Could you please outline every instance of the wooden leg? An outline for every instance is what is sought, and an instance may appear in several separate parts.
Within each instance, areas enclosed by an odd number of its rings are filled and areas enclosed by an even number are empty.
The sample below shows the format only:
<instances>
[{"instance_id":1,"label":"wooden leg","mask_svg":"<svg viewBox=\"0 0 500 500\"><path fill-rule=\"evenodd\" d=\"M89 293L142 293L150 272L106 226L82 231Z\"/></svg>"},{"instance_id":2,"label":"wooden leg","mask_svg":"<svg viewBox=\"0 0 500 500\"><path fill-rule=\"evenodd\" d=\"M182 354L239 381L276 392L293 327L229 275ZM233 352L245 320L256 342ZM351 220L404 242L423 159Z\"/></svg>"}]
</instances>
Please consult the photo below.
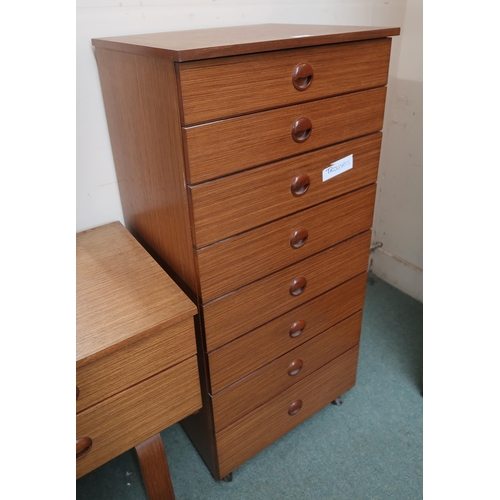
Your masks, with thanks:
<instances>
[{"instance_id":1,"label":"wooden leg","mask_svg":"<svg viewBox=\"0 0 500 500\"><path fill-rule=\"evenodd\" d=\"M135 447L143 480L149 500L175 500L175 498L170 476L166 455L162 440L160 434L156 434L150 438Z\"/></svg>"}]
</instances>

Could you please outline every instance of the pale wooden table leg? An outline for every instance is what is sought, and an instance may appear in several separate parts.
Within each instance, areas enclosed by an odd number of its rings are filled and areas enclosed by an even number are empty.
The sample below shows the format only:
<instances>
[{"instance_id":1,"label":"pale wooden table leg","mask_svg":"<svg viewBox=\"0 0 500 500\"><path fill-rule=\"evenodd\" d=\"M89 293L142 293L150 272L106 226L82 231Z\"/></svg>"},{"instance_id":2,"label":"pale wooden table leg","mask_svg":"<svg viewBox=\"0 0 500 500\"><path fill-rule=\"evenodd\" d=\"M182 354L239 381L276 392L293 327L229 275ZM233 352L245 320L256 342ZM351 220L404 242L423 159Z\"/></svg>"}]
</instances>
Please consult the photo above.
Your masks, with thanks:
<instances>
[{"instance_id":1,"label":"pale wooden table leg","mask_svg":"<svg viewBox=\"0 0 500 500\"><path fill-rule=\"evenodd\" d=\"M175 500L175 498L170 476L167 460L163 443L160 434L156 434L150 438L135 447L138 458L143 480L149 500Z\"/></svg>"}]
</instances>

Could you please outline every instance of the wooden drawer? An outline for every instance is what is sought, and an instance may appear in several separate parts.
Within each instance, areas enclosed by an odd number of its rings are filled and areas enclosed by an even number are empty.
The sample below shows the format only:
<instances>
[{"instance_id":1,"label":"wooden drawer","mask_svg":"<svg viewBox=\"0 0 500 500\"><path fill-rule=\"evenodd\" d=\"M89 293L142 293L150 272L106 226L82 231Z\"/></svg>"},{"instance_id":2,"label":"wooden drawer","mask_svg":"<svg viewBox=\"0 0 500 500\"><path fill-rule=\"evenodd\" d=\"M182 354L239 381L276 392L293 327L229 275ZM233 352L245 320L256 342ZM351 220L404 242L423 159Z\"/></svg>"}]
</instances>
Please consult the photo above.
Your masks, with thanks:
<instances>
[{"instance_id":1,"label":"wooden drawer","mask_svg":"<svg viewBox=\"0 0 500 500\"><path fill-rule=\"evenodd\" d=\"M253 329L363 272L367 270L371 231L368 231L295 264L230 293L203 306L207 351L209 352Z\"/></svg>"},{"instance_id":2,"label":"wooden drawer","mask_svg":"<svg viewBox=\"0 0 500 500\"><path fill-rule=\"evenodd\" d=\"M358 312L289 352L280 357L215 395L212 400L214 418L215 432L218 432L289 387L311 374L319 368L345 352L359 343L362 318L362 313ZM252 352L248 352L247 356L254 356Z\"/></svg>"},{"instance_id":3,"label":"wooden drawer","mask_svg":"<svg viewBox=\"0 0 500 500\"><path fill-rule=\"evenodd\" d=\"M372 227L376 187L372 185L250 231L204 248L197 252L201 291L203 302L207 302L244 285L253 282L266 275L283 268Z\"/></svg>"},{"instance_id":4,"label":"wooden drawer","mask_svg":"<svg viewBox=\"0 0 500 500\"><path fill-rule=\"evenodd\" d=\"M387 82L391 39L374 40L271 52L267 53L182 63L177 65L181 93L183 124L191 124L234 116L360 90L384 86Z\"/></svg>"},{"instance_id":5,"label":"wooden drawer","mask_svg":"<svg viewBox=\"0 0 500 500\"><path fill-rule=\"evenodd\" d=\"M79 412L90 406L111 396L187 358L196 354L196 350L193 318L191 317L186 320L140 340L78 369L76 373L76 380L79 395L76 404L76 410Z\"/></svg>"},{"instance_id":6,"label":"wooden drawer","mask_svg":"<svg viewBox=\"0 0 500 500\"><path fill-rule=\"evenodd\" d=\"M195 245L199 248L312 206L376 182L379 162L382 133L381 132L292 158L197 185L189 187L193 214L194 233ZM353 168L323 183L322 172L329 164L353 154ZM309 181L308 187L302 194L296 195L291 191L297 179Z\"/></svg>"},{"instance_id":7,"label":"wooden drawer","mask_svg":"<svg viewBox=\"0 0 500 500\"><path fill-rule=\"evenodd\" d=\"M252 412L216 434L216 439L221 477L225 476L254 455L292 429L355 385L358 354L358 346L356 346L258 408ZM300 404L299 400L303 404L297 413L290 415L289 411L293 410L293 403Z\"/></svg>"},{"instance_id":8,"label":"wooden drawer","mask_svg":"<svg viewBox=\"0 0 500 500\"><path fill-rule=\"evenodd\" d=\"M374 89L253 114L206 124L183 128L185 144L188 184L194 184L267 163L379 131L382 127L386 93L386 87ZM310 134L303 142L296 142L292 135L296 122L302 118L310 120L312 126Z\"/></svg>"},{"instance_id":9,"label":"wooden drawer","mask_svg":"<svg viewBox=\"0 0 500 500\"><path fill-rule=\"evenodd\" d=\"M211 394L215 394L250 373L288 352L344 319L363 309L365 295L367 274L363 273L337 287L265 324L212 352L208 356L211 381Z\"/></svg>"},{"instance_id":10,"label":"wooden drawer","mask_svg":"<svg viewBox=\"0 0 500 500\"><path fill-rule=\"evenodd\" d=\"M77 443L86 437L93 441L89 452L77 458L76 465L78 478L189 415L200 408L201 403L196 355L187 360L149 379L83 411L76 416Z\"/></svg>"}]
</instances>

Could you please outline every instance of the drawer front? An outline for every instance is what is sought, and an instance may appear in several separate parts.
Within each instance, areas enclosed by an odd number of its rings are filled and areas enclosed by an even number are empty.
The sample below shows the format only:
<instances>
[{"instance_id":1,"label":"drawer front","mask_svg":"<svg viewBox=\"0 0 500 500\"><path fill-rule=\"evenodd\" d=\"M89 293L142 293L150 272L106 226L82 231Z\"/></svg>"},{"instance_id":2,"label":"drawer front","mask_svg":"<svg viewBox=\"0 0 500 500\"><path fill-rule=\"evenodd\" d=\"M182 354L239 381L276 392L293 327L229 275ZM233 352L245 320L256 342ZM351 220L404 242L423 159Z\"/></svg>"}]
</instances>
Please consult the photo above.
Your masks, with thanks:
<instances>
[{"instance_id":1,"label":"drawer front","mask_svg":"<svg viewBox=\"0 0 500 500\"><path fill-rule=\"evenodd\" d=\"M188 184L195 184L249 168L257 166L372 133L382 130L386 91L383 87L312 102L196 126L183 128L186 150Z\"/></svg>"},{"instance_id":2,"label":"drawer front","mask_svg":"<svg viewBox=\"0 0 500 500\"><path fill-rule=\"evenodd\" d=\"M203 305L207 351L209 352L295 307L360 274L367 270L371 231L368 231L295 264L213 301Z\"/></svg>"},{"instance_id":3,"label":"drawer front","mask_svg":"<svg viewBox=\"0 0 500 500\"><path fill-rule=\"evenodd\" d=\"M362 313L358 312L329 329L282 356L222 391L214 396L212 402L213 407L215 432L218 432L289 387L311 374L324 365L358 344L361 330Z\"/></svg>"},{"instance_id":4,"label":"drawer front","mask_svg":"<svg viewBox=\"0 0 500 500\"><path fill-rule=\"evenodd\" d=\"M382 135L381 132L292 158L194 186L189 187L192 205L195 245L199 248L318 204L333 198L376 182L379 162ZM353 168L323 182L322 171L332 163L353 154Z\"/></svg>"},{"instance_id":5,"label":"drawer front","mask_svg":"<svg viewBox=\"0 0 500 500\"><path fill-rule=\"evenodd\" d=\"M201 291L203 302L207 302L269 274L283 268L368 229L372 226L376 186L372 185L356 191L240 235L206 247L197 252Z\"/></svg>"},{"instance_id":6,"label":"drawer front","mask_svg":"<svg viewBox=\"0 0 500 500\"><path fill-rule=\"evenodd\" d=\"M204 61L182 63L177 66L182 97L183 115L183 124L194 124L312 100L387 85L391 39L375 40L272 52L263 54L215 59Z\"/></svg>"},{"instance_id":7,"label":"drawer front","mask_svg":"<svg viewBox=\"0 0 500 500\"><path fill-rule=\"evenodd\" d=\"M247 375L307 341L344 319L362 310L364 303L367 275L364 273L331 290L248 333L212 352L208 355L211 381L211 394L215 394Z\"/></svg>"},{"instance_id":8,"label":"drawer front","mask_svg":"<svg viewBox=\"0 0 500 500\"><path fill-rule=\"evenodd\" d=\"M151 376L196 354L194 326L193 317L130 345L94 362L77 369L76 378L78 393L76 404L77 413Z\"/></svg>"},{"instance_id":9,"label":"drawer front","mask_svg":"<svg viewBox=\"0 0 500 500\"><path fill-rule=\"evenodd\" d=\"M220 476L223 477L289 431L308 418L355 385L358 354L358 347L356 346L266 403L252 412L216 434L216 440L220 471Z\"/></svg>"},{"instance_id":10,"label":"drawer front","mask_svg":"<svg viewBox=\"0 0 500 500\"><path fill-rule=\"evenodd\" d=\"M93 441L90 450L76 459L76 470L78 478L103 464L199 409L201 402L196 355L195 356L145 381L77 414L76 419L77 443L78 450L78 440L84 444L87 437Z\"/></svg>"}]
</instances>

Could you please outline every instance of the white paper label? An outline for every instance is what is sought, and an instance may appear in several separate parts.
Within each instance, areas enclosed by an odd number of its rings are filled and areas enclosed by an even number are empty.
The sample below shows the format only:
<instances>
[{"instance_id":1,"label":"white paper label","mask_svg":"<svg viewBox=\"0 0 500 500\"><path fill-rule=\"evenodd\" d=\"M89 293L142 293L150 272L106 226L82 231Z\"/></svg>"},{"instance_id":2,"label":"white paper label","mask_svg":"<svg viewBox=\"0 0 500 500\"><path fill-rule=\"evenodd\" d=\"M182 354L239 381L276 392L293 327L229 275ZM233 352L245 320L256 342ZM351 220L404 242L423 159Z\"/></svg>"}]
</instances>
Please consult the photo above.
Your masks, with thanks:
<instances>
[{"instance_id":1,"label":"white paper label","mask_svg":"<svg viewBox=\"0 0 500 500\"><path fill-rule=\"evenodd\" d=\"M345 157L339 160L332 163L326 168L322 172L322 178L323 182L332 178L336 176L353 168L353 154Z\"/></svg>"}]
</instances>

